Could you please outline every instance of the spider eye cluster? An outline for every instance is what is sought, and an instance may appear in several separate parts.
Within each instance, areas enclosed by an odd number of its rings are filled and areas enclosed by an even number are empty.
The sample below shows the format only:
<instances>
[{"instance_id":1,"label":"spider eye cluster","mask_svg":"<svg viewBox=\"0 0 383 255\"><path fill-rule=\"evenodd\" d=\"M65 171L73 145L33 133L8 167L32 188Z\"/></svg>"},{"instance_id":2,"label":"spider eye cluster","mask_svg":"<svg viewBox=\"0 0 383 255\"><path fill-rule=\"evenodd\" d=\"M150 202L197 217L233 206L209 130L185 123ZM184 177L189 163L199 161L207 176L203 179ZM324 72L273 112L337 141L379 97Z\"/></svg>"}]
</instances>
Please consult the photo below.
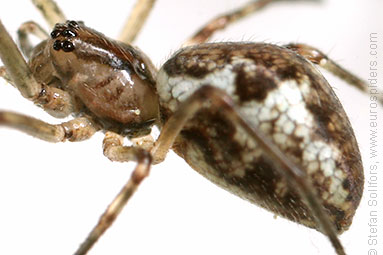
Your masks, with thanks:
<instances>
[{"instance_id":1,"label":"spider eye cluster","mask_svg":"<svg viewBox=\"0 0 383 255\"><path fill-rule=\"evenodd\" d=\"M66 40L62 41L60 40L56 40L53 45L53 49L57 51L59 51L61 49L65 52L69 52L73 51L75 47L74 46L72 42Z\"/></svg>"},{"instance_id":2,"label":"spider eye cluster","mask_svg":"<svg viewBox=\"0 0 383 255\"><path fill-rule=\"evenodd\" d=\"M52 39L55 39L61 36L65 38L64 40L57 39L53 44L53 49L57 51L61 50L61 49L65 52L70 52L74 50L75 48L73 42L72 43L70 39L76 37L77 35L77 31L79 27L79 23L75 21L69 21L69 20L65 23L57 23L54 28L50 35Z\"/></svg>"}]
</instances>

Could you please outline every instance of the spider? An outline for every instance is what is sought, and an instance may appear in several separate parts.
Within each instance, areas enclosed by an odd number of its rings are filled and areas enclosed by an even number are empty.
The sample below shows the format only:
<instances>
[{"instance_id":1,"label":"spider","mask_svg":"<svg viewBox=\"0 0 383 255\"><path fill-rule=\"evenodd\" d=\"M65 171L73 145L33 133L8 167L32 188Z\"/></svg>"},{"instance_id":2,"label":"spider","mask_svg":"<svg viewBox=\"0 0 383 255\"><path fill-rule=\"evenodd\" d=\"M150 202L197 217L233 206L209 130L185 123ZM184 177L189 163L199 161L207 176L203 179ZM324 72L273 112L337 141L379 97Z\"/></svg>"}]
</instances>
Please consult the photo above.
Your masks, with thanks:
<instances>
[{"instance_id":1,"label":"spider","mask_svg":"<svg viewBox=\"0 0 383 255\"><path fill-rule=\"evenodd\" d=\"M125 172L127 167L126 166L123 167L124 169ZM125 211L130 211L131 208L130 208ZM154 171L152 171L152 176L154 173ZM78 146L81 144L76 144ZM141 188L139 189L143 189L145 188ZM100 208L99 212L101 210ZM98 215L94 216L97 217L97 216ZM79 241L77 240L76 240L77 242ZM53 173L53 168L52 171ZM88 24L87 22L86 24ZM118 186L117 184L116 186ZM90 224L92 224L91 222ZM26 138L25 137L25 139L26 139ZM73 145L72 144L72 146L73 146ZM93 159L92 158L92 160L93 160ZM88 165L89 165L89 164L88 163ZM109 168L109 167L108 166L108 168ZM121 178L122 178L122 177L121 176ZM117 187L117 189L118 189L118 188ZM112 196L112 195L111 194L111 196ZM104 202L104 204L105 204L105 203ZM116 223L116 225L117 225L117 224ZM81 240L81 237L80 238ZM258 240L259 240L259 239L258 238Z\"/></svg>"}]
</instances>

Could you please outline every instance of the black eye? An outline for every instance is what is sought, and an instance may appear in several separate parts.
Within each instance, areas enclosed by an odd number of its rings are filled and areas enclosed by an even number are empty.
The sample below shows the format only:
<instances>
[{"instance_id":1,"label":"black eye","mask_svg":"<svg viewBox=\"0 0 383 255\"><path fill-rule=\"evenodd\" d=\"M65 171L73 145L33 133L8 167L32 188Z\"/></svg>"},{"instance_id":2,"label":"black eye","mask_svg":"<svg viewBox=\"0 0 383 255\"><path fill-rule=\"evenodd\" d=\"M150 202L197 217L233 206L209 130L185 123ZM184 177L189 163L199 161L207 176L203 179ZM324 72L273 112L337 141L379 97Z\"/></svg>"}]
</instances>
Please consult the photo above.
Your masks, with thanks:
<instances>
[{"instance_id":1,"label":"black eye","mask_svg":"<svg viewBox=\"0 0 383 255\"><path fill-rule=\"evenodd\" d=\"M64 24L60 23L56 23L53 29L56 30L62 30L64 28Z\"/></svg>"},{"instance_id":2,"label":"black eye","mask_svg":"<svg viewBox=\"0 0 383 255\"><path fill-rule=\"evenodd\" d=\"M71 20L73 21L67 21L67 23L70 27L74 28L78 28L79 26L79 24L75 21Z\"/></svg>"},{"instance_id":3,"label":"black eye","mask_svg":"<svg viewBox=\"0 0 383 255\"><path fill-rule=\"evenodd\" d=\"M60 40L56 40L53 45L53 49L57 51L61 49L62 43Z\"/></svg>"},{"instance_id":4,"label":"black eye","mask_svg":"<svg viewBox=\"0 0 383 255\"><path fill-rule=\"evenodd\" d=\"M70 52L74 50L74 46L72 42L66 41L64 41L61 46L63 47L61 48L65 51L63 52Z\"/></svg>"},{"instance_id":5,"label":"black eye","mask_svg":"<svg viewBox=\"0 0 383 255\"><path fill-rule=\"evenodd\" d=\"M136 64L135 62L134 68L135 72L139 75L141 79L146 79L147 77L146 65L142 62L137 62Z\"/></svg>"},{"instance_id":6,"label":"black eye","mask_svg":"<svg viewBox=\"0 0 383 255\"><path fill-rule=\"evenodd\" d=\"M53 30L50 35L51 35L52 40L53 39L57 38L60 34L61 32L58 30Z\"/></svg>"},{"instance_id":7,"label":"black eye","mask_svg":"<svg viewBox=\"0 0 383 255\"><path fill-rule=\"evenodd\" d=\"M63 31L62 34L63 36L68 38L77 36L77 33L71 30L67 29Z\"/></svg>"}]
</instances>

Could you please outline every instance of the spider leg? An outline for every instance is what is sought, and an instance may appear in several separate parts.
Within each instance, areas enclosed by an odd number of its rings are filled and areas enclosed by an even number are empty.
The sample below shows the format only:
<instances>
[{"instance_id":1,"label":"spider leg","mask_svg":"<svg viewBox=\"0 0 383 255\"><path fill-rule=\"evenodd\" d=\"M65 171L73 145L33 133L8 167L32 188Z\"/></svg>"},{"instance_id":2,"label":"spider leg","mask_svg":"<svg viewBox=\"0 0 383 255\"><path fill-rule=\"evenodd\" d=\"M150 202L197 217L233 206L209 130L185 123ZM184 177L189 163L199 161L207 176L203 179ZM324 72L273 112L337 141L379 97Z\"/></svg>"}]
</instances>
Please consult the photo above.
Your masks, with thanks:
<instances>
[{"instance_id":1,"label":"spider leg","mask_svg":"<svg viewBox=\"0 0 383 255\"><path fill-rule=\"evenodd\" d=\"M44 40L48 39L49 37L48 33L43 29L40 25L33 21L23 23L19 28L18 31L18 38L21 50L26 57L29 58L34 46L33 47L28 37L29 34L32 34L39 38L39 39Z\"/></svg>"},{"instance_id":2,"label":"spider leg","mask_svg":"<svg viewBox=\"0 0 383 255\"><path fill-rule=\"evenodd\" d=\"M304 44L293 43L283 46L294 51L300 55L304 57L314 64L318 65L346 82L350 85L355 87L364 93L369 94L369 87L367 83L355 75L338 64L318 49L311 46ZM383 104L383 97L381 93L380 93L378 98L381 104Z\"/></svg>"},{"instance_id":3,"label":"spider leg","mask_svg":"<svg viewBox=\"0 0 383 255\"><path fill-rule=\"evenodd\" d=\"M225 28L232 23L233 23L244 17L261 9L276 0L260 0L258 1L252 1L248 3L240 8L229 13L224 14L217 17L211 20L190 38L184 42L183 46L187 46L194 45L206 42L215 32L221 30Z\"/></svg>"},{"instance_id":4,"label":"spider leg","mask_svg":"<svg viewBox=\"0 0 383 255\"><path fill-rule=\"evenodd\" d=\"M68 140L73 142L76 141L81 141L89 138L98 130L89 119L85 117L81 117L59 124L55 125L44 122L35 118L20 114L6 111L0 111L0 126L5 126L13 128L45 141L52 142L62 142Z\"/></svg>"},{"instance_id":5,"label":"spider leg","mask_svg":"<svg viewBox=\"0 0 383 255\"><path fill-rule=\"evenodd\" d=\"M306 174L299 165L295 163L289 158L267 137L255 126L250 124L236 109L235 105L232 101L231 97L219 89L209 86L204 86L199 89L186 100L168 120L163 127L159 137L151 151L155 163L162 161L186 122L196 114L200 110L207 107L217 109L224 112L228 119L245 130L251 138L255 140L260 147L264 150L265 154L270 156L272 161L280 165L279 172L287 181L289 185L299 193L310 209L312 214L316 220L320 230L329 238L338 255L345 254L344 250L340 241L337 236L336 230L324 209L321 201L318 197L311 183L307 181Z\"/></svg>"},{"instance_id":6,"label":"spider leg","mask_svg":"<svg viewBox=\"0 0 383 255\"><path fill-rule=\"evenodd\" d=\"M131 43L133 42L137 35L141 30L149 14L152 9L155 2L155 0L138 0L135 5L124 25L119 37L118 40L123 42L126 43Z\"/></svg>"},{"instance_id":7,"label":"spider leg","mask_svg":"<svg viewBox=\"0 0 383 255\"><path fill-rule=\"evenodd\" d=\"M58 6L53 0L32 0L32 2L42 14L49 25L51 27L55 27L53 26L57 23L62 23L66 21L67 20L64 14Z\"/></svg>"},{"instance_id":8,"label":"spider leg","mask_svg":"<svg viewBox=\"0 0 383 255\"><path fill-rule=\"evenodd\" d=\"M4 78L12 81L11 83L19 90L22 96L40 106L52 116L60 118L68 116L69 114L73 112L74 105L71 97L68 92L62 90L54 87L50 87L39 83L35 80L31 71L28 65L21 54L16 45L4 27L0 20L0 57L5 66L6 74L4 74L4 69L0 69L1 73Z\"/></svg>"},{"instance_id":9,"label":"spider leg","mask_svg":"<svg viewBox=\"0 0 383 255\"><path fill-rule=\"evenodd\" d=\"M9 77L13 80L14 84L19 90L24 97L31 100L35 99L41 91L41 84L37 83L32 74L27 64L18 49L16 45L0 21L0 57L6 68Z\"/></svg>"},{"instance_id":10,"label":"spider leg","mask_svg":"<svg viewBox=\"0 0 383 255\"><path fill-rule=\"evenodd\" d=\"M0 66L0 78L2 78L8 83L13 85L12 82L12 81L8 75L6 71L6 68L4 66Z\"/></svg>"},{"instance_id":11,"label":"spider leg","mask_svg":"<svg viewBox=\"0 0 383 255\"><path fill-rule=\"evenodd\" d=\"M75 255L82 255L86 254L106 230L110 227L130 198L134 193L142 181L148 176L152 159L151 154L139 147L133 147L123 146L123 137L112 132L107 132L103 142L104 155L113 161L127 162L128 161L136 161L137 165L128 181L103 214L100 218L97 224L90 233L86 239L75 253Z\"/></svg>"},{"instance_id":12,"label":"spider leg","mask_svg":"<svg viewBox=\"0 0 383 255\"><path fill-rule=\"evenodd\" d=\"M28 34L32 34L42 40L45 40L49 38L48 34L40 25L33 21L23 23L19 28L18 31L18 39L20 46L21 50L25 56L29 58L33 48L30 41L29 42ZM7 82L12 84L13 83L6 72L6 71L5 67L1 66L0 69L0 77L4 78Z\"/></svg>"},{"instance_id":13,"label":"spider leg","mask_svg":"<svg viewBox=\"0 0 383 255\"><path fill-rule=\"evenodd\" d=\"M232 12L221 15L211 20L191 37L183 43L183 47L202 43L207 42L210 37L216 32L225 28L229 25L239 20L248 16L249 15L262 9L271 3L276 2L283 2L281 1L292 2L303 1L310 2L308 1L315 2L319 2L322 0L260 0L256 1L251 1L245 5L236 10L232 11Z\"/></svg>"}]
</instances>

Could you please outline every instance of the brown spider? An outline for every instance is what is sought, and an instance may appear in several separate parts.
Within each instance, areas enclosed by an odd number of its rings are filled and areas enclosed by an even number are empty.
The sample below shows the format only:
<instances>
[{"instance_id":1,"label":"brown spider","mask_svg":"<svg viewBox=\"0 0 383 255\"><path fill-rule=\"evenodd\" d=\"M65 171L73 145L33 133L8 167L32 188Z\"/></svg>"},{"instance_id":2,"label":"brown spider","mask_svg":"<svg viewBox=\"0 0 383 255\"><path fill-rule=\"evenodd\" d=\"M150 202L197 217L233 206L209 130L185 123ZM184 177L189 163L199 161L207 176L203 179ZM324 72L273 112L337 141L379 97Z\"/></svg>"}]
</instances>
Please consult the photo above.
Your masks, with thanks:
<instances>
[{"instance_id":1,"label":"brown spider","mask_svg":"<svg viewBox=\"0 0 383 255\"><path fill-rule=\"evenodd\" d=\"M53 173L57 171L56 166L52 166L52 164L49 165L51 165L50 169ZM45 151L44 153L41 152L44 150L41 150L38 154L41 159L42 154L43 155L45 155ZM133 165L129 165L128 167L124 165L123 167L122 167L125 172L129 166L133 167ZM258 245L256 243L259 242L263 242L263 240L258 238L257 239L255 239L259 241L256 241L254 245ZM45 158L47 156L44 156L44 159L42 164L46 165L47 163L45 162L47 162ZM29 160L32 162L36 162L36 156L34 156L34 159ZM46 179L44 176L44 180L48 182L49 180L50 182L50 178L46 177ZM83 170L84 169L76 169L78 170L77 172L76 170L77 174L79 174L79 172ZM92 163L93 162L88 162L87 165L91 167ZM87 21L86 24L89 24L87 19L83 18L80 18ZM118 188L119 190L119 185L115 184L117 190ZM133 208L129 208L129 209L125 211L128 211L130 215L130 210ZM140 217L139 219L137 216L136 221L140 221ZM254 228L258 228L258 225L254 225ZM75 144L78 145L74 147L81 146L80 144L79 144ZM125 178L126 174L125 173L124 177L119 177L121 178ZM256 218L259 216L257 215L256 214L254 218ZM56 146L55 145L54 149L51 150L56 150ZM87 161L92 161L95 159L91 159ZM92 221L91 220L89 224L92 225ZM255 233L250 233L252 234L246 234L248 235L252 235ZM39 176L36 172L34 175ZM98 202L101 204L105 204L106 203ZM155 213L151 212L150 211L150 215ZM69 155L68 151L65 155ZM69 184L69 188L71 185L69 182L67 185ZM96 213L95 217L97 217L98 213ZM23 140L27 139L29 139L24 137ZM259 213L259 209L256 213L258 214ZM19 112L25 112L21 110L20 110ZM12 139L18 139L13 137L12 137ZM159 172L165 172L160 170L159 170ZM153 170L152 175L154 175L154 171ZM152 231L149 229L147 229L147 231ZM78 237L77 239L77 243L79 241ZM73 148L74 144L70 147ZM88 185L84 183L84 186ZM228 222L231 219L227 219ZM77 232L77 230L76 230L72 232ZM41 235L43 239L43 234L41 234ZM256 34L262 34L260 33L256 32L258 33ZM53 170L52 168L55 168L53 172ZM43 151L47 150L48 149L43 149L45 150ZM83 167L78 167L81 168L85 168ZM7 130L3 130L1 131L5 131ZM112 192L110 196L112 196ZM73 235L75 234L77 233L73 233ZM135 239L131 239L129 240L133 240ZM81 149L80 152L78 153L81 153ZM107 167L110 168L110 166ZM171 177L172 179L174 178L172 177ZM176 180L176 178L173 179ZM115 189L114 193L116 191ZM255 229L254 232L256 232ZM81 235L82 234L78 235L81 236ZM319 250L321 248L320 246ZM350 252L352 252L351 249ZM106 31L108 30L103 30ZM68 156L71 157L73 156ZM67 171L69 170L64 170ZM149 180L151 179L150 177ZM238 217L233 217L236 218ZM114 247L113 250L114 252ZM256 250L255 248L254 251ZM149 53L148 55L150 55ZM161 56L163 56L162 54ZM35 114L34 116L36 116ZM63 146L62 144L61 146ZM77 168L77 166L75 167ZM78 217L80 217L79 215ZM118 225L117 223L116 225ZM127 228L129 228L128 226ZM238 234L240 234L239 232ZM37 243L39 243L38 241ZM101 241L100 243L102 243ZM88 151L87 152L88 154ZM31 164L32 166L32 163ZM94 169L93 170L94 172ZM80 238L81 240L81 237Z\"/></svg>"}]
</instances>

